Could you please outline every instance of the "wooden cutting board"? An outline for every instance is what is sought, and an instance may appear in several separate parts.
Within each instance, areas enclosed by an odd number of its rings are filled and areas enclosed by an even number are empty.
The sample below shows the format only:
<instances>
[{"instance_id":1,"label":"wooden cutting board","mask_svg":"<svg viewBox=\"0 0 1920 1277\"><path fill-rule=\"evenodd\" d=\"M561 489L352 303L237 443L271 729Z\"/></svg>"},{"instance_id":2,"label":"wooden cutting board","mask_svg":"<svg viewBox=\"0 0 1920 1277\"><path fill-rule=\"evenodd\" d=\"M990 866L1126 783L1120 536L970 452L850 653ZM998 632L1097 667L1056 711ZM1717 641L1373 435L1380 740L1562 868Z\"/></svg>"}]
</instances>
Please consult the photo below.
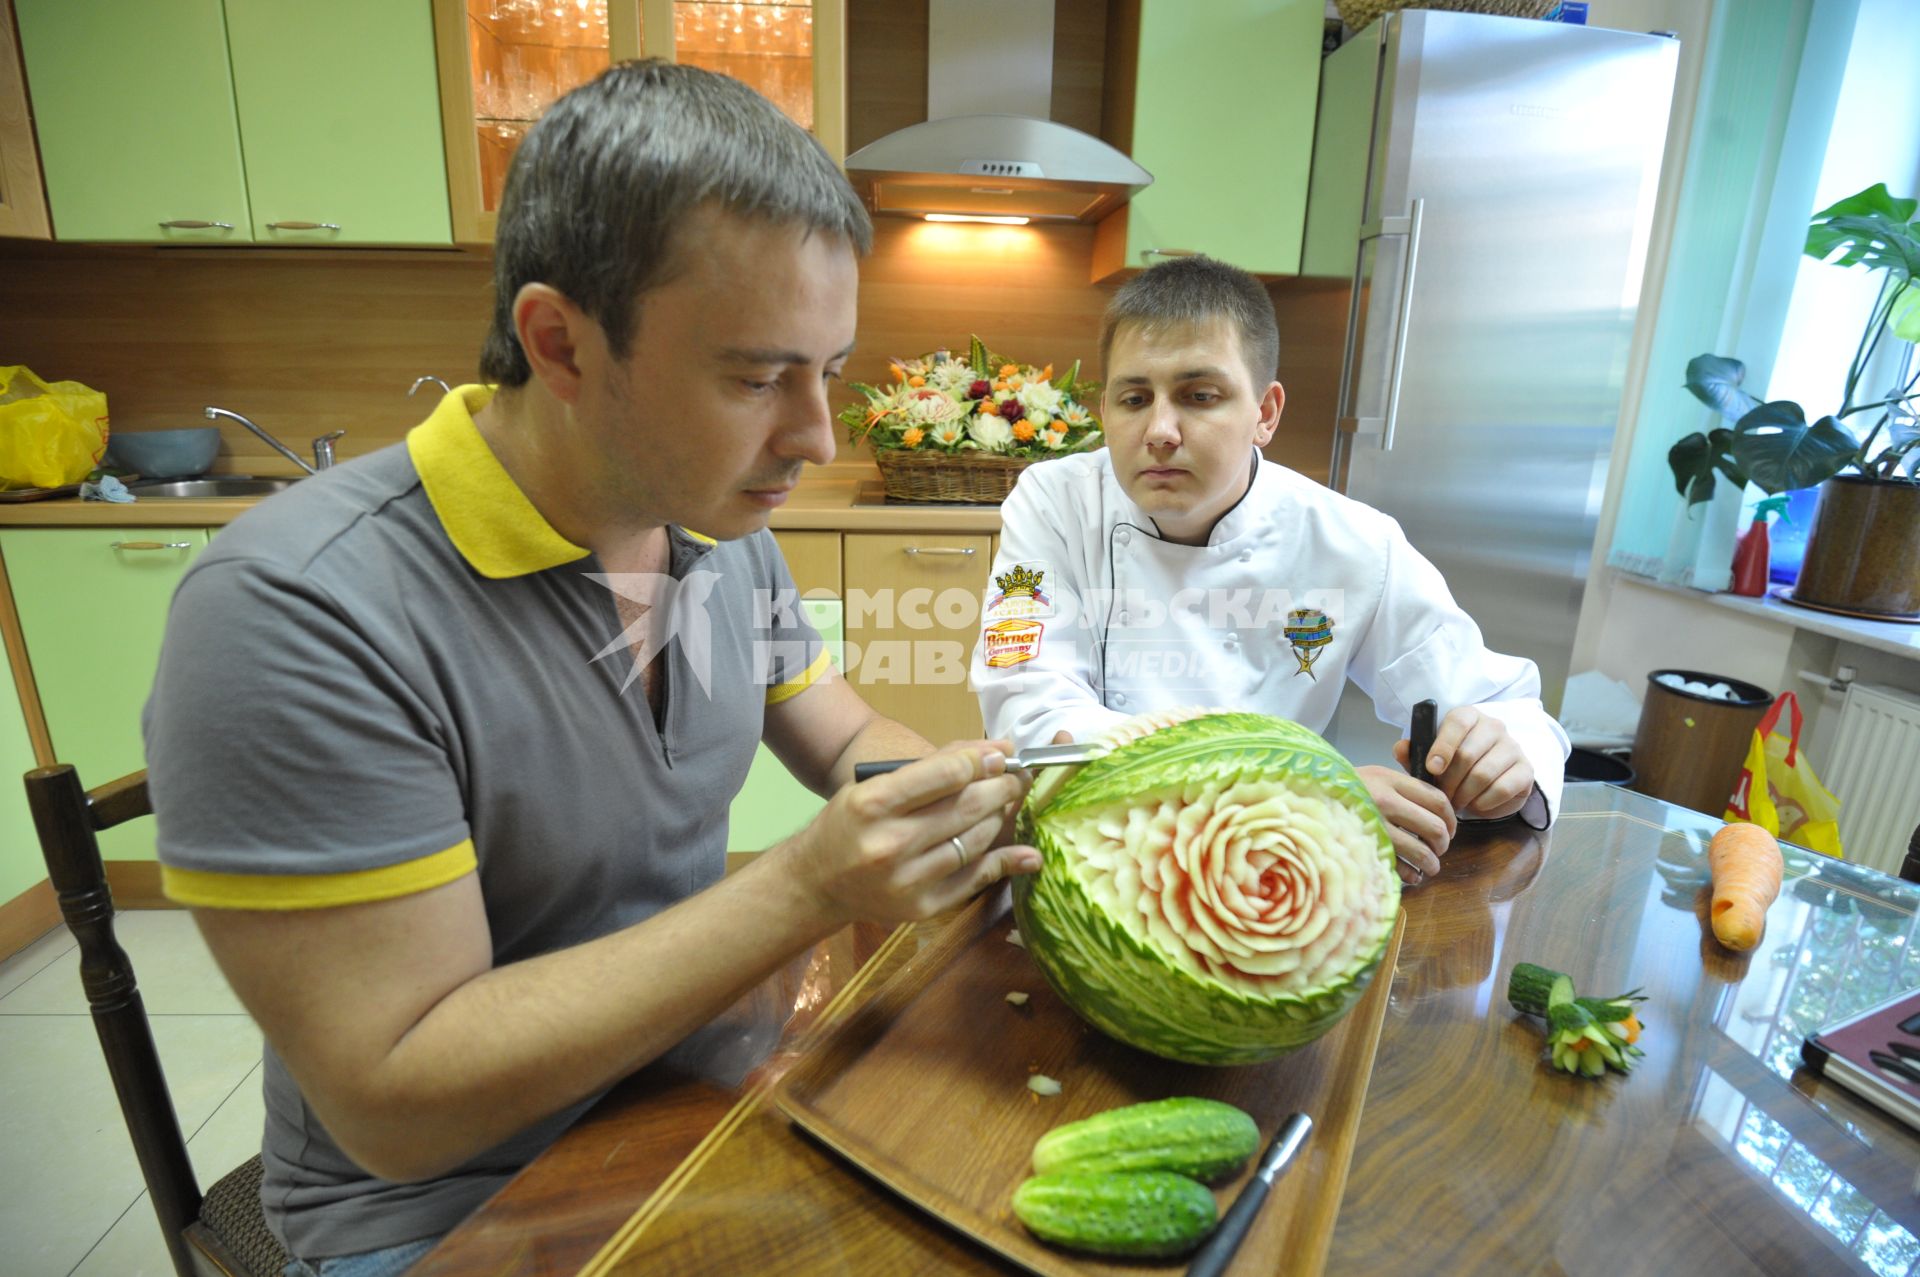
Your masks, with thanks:
<instances>
[{"instance_id":1,"label":"wooden cutting board","mask_svg":"<svg viewBox=\"0 0 1920 1277\"><path fill-rule=\"evenodd\" d=\"M1405 921L1397 923L1375 980L1360 1002L1334 1029L1310 1046L1265 1064L1214 1069L1162 1060L1109 1039L1087 1025L1053 993L1024 949L1006 940L1013 927L1010 895L1003 890L968 911L854 1013L820 1040L783 1079L774 1101L793 1121L891 1190L1034 1273L1053 1275L1179 1273L1186 1262L1109 1262L1056 1249L1035 1240L1011 1214L1010 1195L1029 1174L1032 1144L1048 1129L1120 1105L1175 1096L1202 1096L1236 1104L1254 1116L1265 1146L1287 1114L1301 1110L1315 1121L1311 1137L1272 1194L1229 1272L1247 1274L1320 1274L1332 1235ZM1039 1098L1027 1086L1036 1071L1061 1082L1060 1095ZM1250 1174L1215 1188L1223 1213ZM1006 1002L1010 990L1030 994L1024 1007Z\"/></svg>"}]
</instances>

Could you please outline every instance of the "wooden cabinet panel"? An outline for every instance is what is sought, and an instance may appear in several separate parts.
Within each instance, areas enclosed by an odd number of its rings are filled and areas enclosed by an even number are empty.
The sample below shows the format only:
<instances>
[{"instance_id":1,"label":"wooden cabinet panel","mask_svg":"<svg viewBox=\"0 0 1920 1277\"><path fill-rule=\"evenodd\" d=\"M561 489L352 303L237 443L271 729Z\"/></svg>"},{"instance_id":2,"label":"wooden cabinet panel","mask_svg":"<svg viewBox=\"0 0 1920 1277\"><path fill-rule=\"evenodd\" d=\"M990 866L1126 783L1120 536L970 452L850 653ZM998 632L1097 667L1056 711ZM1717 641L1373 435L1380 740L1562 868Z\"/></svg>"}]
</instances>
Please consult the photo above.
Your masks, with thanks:
<instances>
[{"instance_id":1,"label":"wooden cabinet panel","mask_svg":"<svg viewBox=\"0 0 1920 1277\"><path fill-rule=\"evenodd\" d=\"M798 589L803 596L819 593L838 597L841 592L841 538L837 532L800 532L784 531L773 534Z\"/></svg>"},{"instance_id":2,"label":"wooden cabinet panel","mask_svg":"<svg viewBox=\"0 0 1920 1277\"><path fill-rule=\"evenodd\" d=\"M1168 256L1202 252L1260 274L1291 275L1298 273L1318 89L1324 5L1321 0L1224 0L1199 6L1174 0L1137 0L1137 32L1120 31L1118 69L1133 65L1130 138L1116 139L1156 180L1103 223L1093 263L1096 282L1124 268L1145 268Z\"/></svg>"},{"instance_id":3,"label":"wooden cabinet panel","mask_svg":"<svg viewBox=\"0 0 1920 1277\"><path fill-rule=\"evenodd\" d=\"M252 237L221 0L14 0L54 230L60 239L150 242L245 242ZM169 222L216 223L198 227L163 226Z\"/></svg>"},{"instance_id":4,"label":"wooden cabinet panel","mask_svg":"<svg viewBox=\"0 0 1920 1277\"><path fill-rule=\"evenodd\" d=\"M289 5L280 0L225 0L225 14L255 240L264 243L450 244L451 240L431 14L424 3L396 4L389 0L332 0L322 5Z\"/></svg>"},{"instance_id":5,"label":"wooden cabinet panel","mask_svg":"<svg viewBox=\"0 0 1920 1277\"><path fill-rule=\"evenodd\" d=\"M990 564L990 538L986 535L896 535L856 533L845 536L843 546L849 679L874 709L909 726L938 745L981 736L982 720L967 674Z\"/></svg>"},{"instance_id":6,"label":"wooden cabinet panel","mask_svg":"<svg viewBox=\"0 0 1920 1277\"><path fill-rule=\"evenodd\" d=\"M202 528L17 528L0 531L0 542L56 758L77 767L82 783L92 786L145 767L140 718L155 675L168 606L181 578L208 540ZM153 859L153 821L137 821L101 835L102 853L109 859Z\"/></svg>"},{"instance_id":7,"label":"wooden cabinet panel","mask_svg":"<svg viewBox=\"0 0 1920 1277\"><path fill-rule=\"evenodd\" d=\"M0 0L0 236L48 239L51 235L24 77L15 30L12 0Z\"/></svg>"}]
</instances>

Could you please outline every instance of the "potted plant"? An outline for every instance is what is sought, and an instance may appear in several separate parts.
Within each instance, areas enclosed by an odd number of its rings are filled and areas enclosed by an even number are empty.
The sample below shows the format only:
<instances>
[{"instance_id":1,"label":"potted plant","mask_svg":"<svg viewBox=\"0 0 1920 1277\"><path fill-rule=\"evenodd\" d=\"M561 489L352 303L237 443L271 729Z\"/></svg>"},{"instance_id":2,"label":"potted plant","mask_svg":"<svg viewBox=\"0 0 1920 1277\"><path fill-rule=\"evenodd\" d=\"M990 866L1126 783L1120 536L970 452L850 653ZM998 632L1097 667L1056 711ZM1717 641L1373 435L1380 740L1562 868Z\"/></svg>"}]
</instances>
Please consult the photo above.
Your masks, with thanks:
<instances>
[{"instance_id":1,"label":"potted plant","mask_svg":"<svg viewBox=\"0 0 1920 1277\"><path fill-rule=\"evenodd\" d=\"M1750 482L1770 495L1819 484L1821 494L1792 601L1830 610L1902 618L1920 617L1920 422L1912 411L1920 369L1900 385L1876 393L1863 388L1864 372L1884 339L1920 341L1920 223L1912 219L1920 201L1892 198L1880 183L1814 214L1806 241L1805 254L1846 267L1861 265L1885 275L1848 371L1840 409L1811 423L1799 403L1784 400L1762 403L1740 386L1746 369L1740 361L1715 355L1699 355L1687 365L1687 389L1734 424L1683 437L1668 453L1677 488L1691 505L1711 499L1717 474L1742 487ZM1861 436L1848 419L1878 413Z\"/></svg>"},{"instance_id":2,"label":"potted plant","mask_svg":"<svg viewBox=\"0 0 1920 1277\"><path fill-rule=\"evenodd\" d=\"M1000 503L1027 464L1096 447L1102 439L1098 419L1085 405L1097 402L1098 383L1078 381L1079 362L1057 379L1050 364L1040 369L995 356L974 336L965 360L943 349L914 359L892 361L893 382L882 387L852 383L861 398L838 414L852 441L871 444L889 498L908 501Z\"/></svg>"}]
</instances>

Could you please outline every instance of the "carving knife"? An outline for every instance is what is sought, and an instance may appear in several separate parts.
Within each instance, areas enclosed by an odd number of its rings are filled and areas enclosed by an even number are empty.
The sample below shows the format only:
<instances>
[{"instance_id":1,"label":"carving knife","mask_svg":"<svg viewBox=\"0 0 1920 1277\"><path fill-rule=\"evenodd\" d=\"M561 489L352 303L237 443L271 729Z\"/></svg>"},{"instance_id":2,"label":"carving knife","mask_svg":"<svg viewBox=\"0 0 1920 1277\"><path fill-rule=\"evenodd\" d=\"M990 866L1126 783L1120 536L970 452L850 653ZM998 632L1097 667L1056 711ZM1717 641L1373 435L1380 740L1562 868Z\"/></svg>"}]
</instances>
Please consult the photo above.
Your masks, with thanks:
<instances>
[{"instance_id":1,"label":"carving knife","mask_svg":"<svg viewBox=\"0 0 1920 1277\"><path fill-rule=\"evenodd\" d=\"M1099 742L1088 742L1034 747L1017 751L1007 757L1007 768L1029 770L1053 766L1084 764L1104 755L1109 747ZM919 760L913 758L857 763L853 775L857 783L897 770Z\"/></svg>"},{"instance_id":2,"label":"carving knife","mask_svg":"<svg viewBox=\"0 0 1920 1277\"><path fill-rule=\"evenodd\" d=\"M1234 1256L1269 1194L1270 1189L1310 1133L1313 1121L1304 1113L1294 1113L1283 1123L1262 1157L1257 1169L1188 1267L1186 1277L1221 1277Z\"/></svg>"}]
</instances>

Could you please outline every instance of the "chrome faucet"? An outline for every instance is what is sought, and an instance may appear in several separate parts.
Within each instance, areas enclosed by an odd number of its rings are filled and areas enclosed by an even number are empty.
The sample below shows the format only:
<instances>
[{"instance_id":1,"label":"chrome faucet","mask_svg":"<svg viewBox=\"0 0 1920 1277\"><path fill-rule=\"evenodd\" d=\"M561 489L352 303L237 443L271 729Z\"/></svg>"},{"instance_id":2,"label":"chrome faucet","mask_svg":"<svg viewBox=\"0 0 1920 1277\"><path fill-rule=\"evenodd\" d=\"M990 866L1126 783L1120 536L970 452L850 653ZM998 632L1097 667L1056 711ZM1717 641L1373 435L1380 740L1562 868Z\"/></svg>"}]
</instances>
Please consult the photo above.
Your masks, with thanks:
<instances>
[{"instance_id":1,"label":"chrome faucet","mask_svg":"<svg viewBox=\"0 0 1920 1277\"><path fill-rule=\"evenodd\" d=\"M312 441L314 463L310 464L264 429L240 414L219 407L209 406L204 409L204 415L211 420L226 419L236 422L310 475L332 467L334 463L334 442L345 434L344 430L332 431Z\"/></svg>"}]
</instances>

